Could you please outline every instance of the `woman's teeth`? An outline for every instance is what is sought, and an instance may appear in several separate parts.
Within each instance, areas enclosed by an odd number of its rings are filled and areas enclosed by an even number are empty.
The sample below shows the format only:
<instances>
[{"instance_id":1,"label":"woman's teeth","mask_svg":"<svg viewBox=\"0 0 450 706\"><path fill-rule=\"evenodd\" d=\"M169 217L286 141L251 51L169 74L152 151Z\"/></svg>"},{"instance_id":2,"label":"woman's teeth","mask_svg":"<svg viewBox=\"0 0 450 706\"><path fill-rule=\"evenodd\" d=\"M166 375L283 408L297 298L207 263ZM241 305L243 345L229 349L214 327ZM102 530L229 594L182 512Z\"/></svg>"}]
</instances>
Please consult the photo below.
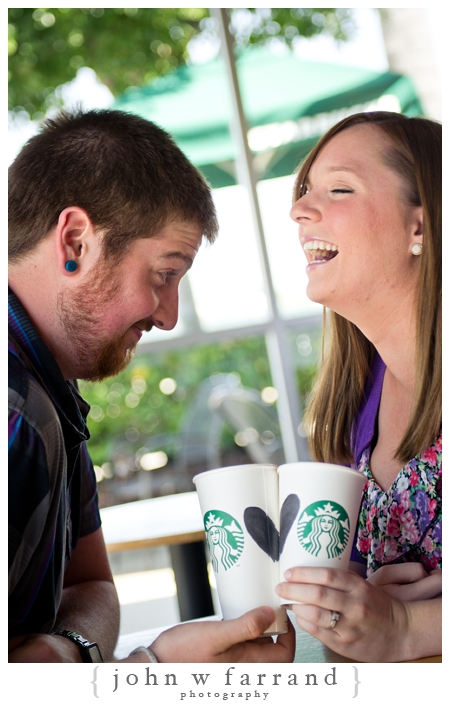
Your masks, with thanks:
<instances>
[{"instance_id":1,"label":"woman's teeth","mask_svg":"<svg viewBox=\"0 0 450 706\"><path fill-rule=\"evenodd\" d=\"M305 252L313 256L314 261L323 260L327 260L331 259L337 255L339 251L338 246L322 241L307 241L303 247Z\"/></svg>"}]
</instances>

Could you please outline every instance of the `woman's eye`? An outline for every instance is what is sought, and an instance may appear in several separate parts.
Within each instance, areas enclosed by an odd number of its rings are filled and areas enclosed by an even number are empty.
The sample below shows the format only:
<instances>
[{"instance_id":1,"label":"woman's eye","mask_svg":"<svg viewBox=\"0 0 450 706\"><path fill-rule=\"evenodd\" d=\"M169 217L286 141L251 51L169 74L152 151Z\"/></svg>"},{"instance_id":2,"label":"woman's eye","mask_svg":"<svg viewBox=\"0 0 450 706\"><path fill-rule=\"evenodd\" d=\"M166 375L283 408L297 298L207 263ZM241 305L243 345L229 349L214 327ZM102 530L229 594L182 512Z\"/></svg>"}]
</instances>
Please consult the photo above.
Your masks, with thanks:
<instances>
[{"instance_id":1,"label":"woman's eye","mask_svg":"<svg viewBox=\"0 0 450 706\"><path fill-rule=\"evenodd\" d=\"M330 190L333 193L353 193L353 191L352 189L342 188L338 188Z\"/></svg>"}]
</instances>

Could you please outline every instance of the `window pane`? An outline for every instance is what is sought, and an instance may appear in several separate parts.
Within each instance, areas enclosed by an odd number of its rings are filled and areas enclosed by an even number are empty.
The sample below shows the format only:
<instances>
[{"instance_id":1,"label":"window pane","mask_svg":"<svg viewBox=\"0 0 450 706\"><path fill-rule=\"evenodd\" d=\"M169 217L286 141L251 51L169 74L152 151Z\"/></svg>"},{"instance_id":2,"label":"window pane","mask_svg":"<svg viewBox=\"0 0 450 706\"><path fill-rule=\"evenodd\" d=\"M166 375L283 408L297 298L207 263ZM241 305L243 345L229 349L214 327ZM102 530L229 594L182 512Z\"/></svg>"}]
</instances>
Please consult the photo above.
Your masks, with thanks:
<instances>
[{"instance_id":1,"label":"window pane","mask_svg":"<svg viewBox=\"0 0 450 706\"><path fill-rule=\"evenodd\" d=\"M288 334L293 363L296 371L297 387L301 404L301 413L303 414L307 405L313 382L316 376L320 361L322 334L322 328L319 322L303 327L289 329Z\"/></svg>"},{"instance_id":2,"label":"window pane","mask_svg":"<svg viewBox=\"0 0 450 706\"><path fill-rule=\"evenodd\" d=\"M264 337L259 336L237 340L229 340L180 349L136 356L128 368L117 376L99 383L80 382L81 392L91 406L88 421L91 437L88 444L97 475L101 507L146 498L193 490L192 478L195 474L212 468L253 462L282 463L284 459L276 406L277 395L273 387Z\"/></svg>"},{"instance_id":3,"label":"window pane","mask_svg":"<svg viewBox=\"0 0 450 706\"><path fill-rule=\"evenodd\" d=\"M218 214L220 229L217 241L212 247L208 244L203 245L190 273L190 281L195 302L195 306L202 329L206 331L213 331L261 323L268 320L269 310L258 251L258 247L246 188L238 185L214 190L214 199Z\"/></svg>"},{"instance_id":4,"label":"window pane","mask_svg":"<svg viewBox=\"0 0 450 706\"><path fill-rule=\"evenodd\" d=\"M290 218L289 214L291 206L292 193L295 175L258 182L258 194L274 288L276 293L277 303L281 316L285 318L294 318L298 316L320 314L322 310L321 306L310 301L306 294L307 279L306 270L306 260L298 240L298 227Z\"/></svg>"}]
</instances>

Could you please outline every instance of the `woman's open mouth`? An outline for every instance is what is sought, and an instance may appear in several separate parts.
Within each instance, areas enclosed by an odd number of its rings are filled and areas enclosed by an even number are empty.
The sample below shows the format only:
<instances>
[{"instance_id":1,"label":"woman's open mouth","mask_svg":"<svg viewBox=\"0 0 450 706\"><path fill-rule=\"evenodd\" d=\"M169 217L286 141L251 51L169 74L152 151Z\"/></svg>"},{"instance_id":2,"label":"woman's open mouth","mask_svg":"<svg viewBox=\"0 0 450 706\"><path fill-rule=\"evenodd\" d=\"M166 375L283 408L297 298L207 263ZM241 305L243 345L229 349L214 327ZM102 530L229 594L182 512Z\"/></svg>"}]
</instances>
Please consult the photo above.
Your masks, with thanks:
<instances>
[{"instance_id":1,"label":"woman's open mouth","mask_svg":"<svg viewBox=\"0 0 450 706\"><path fill-rule=\"evenodd\" d=\"M303 248L307 256L308 264L326 262L334 258L338 254L339 250L337 245L317 240L311 240L304 243Z\"/></svg>"}]
</instances>

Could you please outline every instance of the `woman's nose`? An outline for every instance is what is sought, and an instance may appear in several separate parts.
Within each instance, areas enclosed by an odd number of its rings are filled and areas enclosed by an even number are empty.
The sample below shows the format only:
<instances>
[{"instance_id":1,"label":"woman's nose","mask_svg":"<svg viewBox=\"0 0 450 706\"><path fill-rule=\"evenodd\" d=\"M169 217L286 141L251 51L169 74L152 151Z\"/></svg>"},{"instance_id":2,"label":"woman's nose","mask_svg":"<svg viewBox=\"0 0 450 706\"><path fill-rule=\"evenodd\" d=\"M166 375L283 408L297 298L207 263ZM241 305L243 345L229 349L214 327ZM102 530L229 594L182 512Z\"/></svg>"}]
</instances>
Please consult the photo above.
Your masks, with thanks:
<instances>
[{"instance_id":1,"label":"woman's nose","mask_svg":"<svg viewBox=\"0 0 450 706\"><path fill-rule=\"evenodd\" d=\"M320 220L320 212L317 203L312 199L310 194L308 193L297 200L293 205L290 211L290 218L297 223L301 224L306 221L316 221Z\"/></svg>"}]
</instances>

